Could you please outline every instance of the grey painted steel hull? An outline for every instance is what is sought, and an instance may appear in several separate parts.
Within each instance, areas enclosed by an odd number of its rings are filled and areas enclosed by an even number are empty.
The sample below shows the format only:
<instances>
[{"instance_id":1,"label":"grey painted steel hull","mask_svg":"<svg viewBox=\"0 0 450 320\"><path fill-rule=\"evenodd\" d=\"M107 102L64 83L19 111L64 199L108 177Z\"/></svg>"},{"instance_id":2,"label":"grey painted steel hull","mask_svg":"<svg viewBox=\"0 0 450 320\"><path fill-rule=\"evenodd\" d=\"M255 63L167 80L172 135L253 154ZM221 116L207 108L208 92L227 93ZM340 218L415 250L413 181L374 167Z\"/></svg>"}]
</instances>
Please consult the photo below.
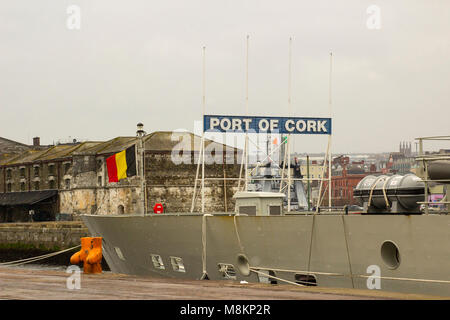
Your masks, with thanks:
<instances>
[{"instance_id":1,"label":"grey painted steel hull","mask_svg":"<svg viewBox=\"0 0 450 320\"><path fill-rule=\"evenodd\" d=\"M372 265L380 266L381 290L400 292L450 296L450 215L341 215L319 214L320 215L244 216L212 215L206 217L206 268L209 279L214 280L225 279L218 267L219 262L235 265L237 281L259 282L258 275L253 272L248 276L243 275L236 269L238 254L244 254L253 268L261 270L273 270L278 278L296 282L295 275L309 271L315 274L318 286L368 289L367 284L372 273L367 268ZM202 216L190 214L171 215L163 214L143 216L84 215L83 219L93 236L103 236L104 256L112 271L117 273L191 279L199 279L202 275ZM391 241L398 246L400 263L396 269L388 267L381 255L381 247L385 241ZM183 259L185 272L174 271L169 257L179 257ZM156 269L152 261L151 254L160 255L166 269ZM119 257L115 248L120 248L123 258Z\"/></svg>"}]
</instances>

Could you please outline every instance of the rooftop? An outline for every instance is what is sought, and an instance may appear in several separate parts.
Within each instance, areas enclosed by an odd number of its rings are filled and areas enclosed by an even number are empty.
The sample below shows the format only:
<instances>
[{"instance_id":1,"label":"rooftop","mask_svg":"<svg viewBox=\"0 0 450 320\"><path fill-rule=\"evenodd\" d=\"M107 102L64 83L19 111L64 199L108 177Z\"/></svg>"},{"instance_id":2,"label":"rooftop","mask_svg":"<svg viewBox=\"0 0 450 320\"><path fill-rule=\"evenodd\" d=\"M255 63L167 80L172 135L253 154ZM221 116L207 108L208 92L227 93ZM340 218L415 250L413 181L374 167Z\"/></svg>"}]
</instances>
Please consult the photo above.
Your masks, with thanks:
<instances>
[{"instance_id":1,"label":"rooftop","mask_svg":"<svg viewBox=\"0 0 450 320\"><path fill-rule=\"evenodd\" d=\"M103 142L89 141L73 144L63 144L51 146L41 146L38 150L31 147L23 152L13 153L0 153L0 165L15 165L40 161L48 161L68 158L78 154L86 154L107 155L119 152L137 143L138 137L118 137ZM200 152L201 137L188 132L157 131L149 134L143 138L146 151L169 152L173 150L175 146L181 143L184 150L189 149L196 152ZM211 140L205 139L205 149L229 151L239 150L233 147L215 142Z\"/></svg>"}]
</instances>

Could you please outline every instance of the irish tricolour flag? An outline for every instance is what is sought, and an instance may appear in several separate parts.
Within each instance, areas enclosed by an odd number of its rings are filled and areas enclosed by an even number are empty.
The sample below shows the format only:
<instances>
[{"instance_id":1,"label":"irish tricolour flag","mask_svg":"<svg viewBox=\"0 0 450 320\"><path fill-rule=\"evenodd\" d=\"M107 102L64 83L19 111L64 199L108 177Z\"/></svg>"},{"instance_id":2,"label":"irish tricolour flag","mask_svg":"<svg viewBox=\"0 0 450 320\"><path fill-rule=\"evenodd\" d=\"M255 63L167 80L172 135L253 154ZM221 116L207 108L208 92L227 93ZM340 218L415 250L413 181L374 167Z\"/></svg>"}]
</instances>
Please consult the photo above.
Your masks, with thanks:
<instances>
[{"instance_id":1,"label":"irish tricolour flag","mask_svg":"<svg viewBox=\"0 0 450 320\"><path fill-rule=\"evenodd\" d=\"M111 156L106 159L109 182L117 182L122 179L132 176L136 175L136 164L135 145L134 145L122 151Z\"/></svg>"}]
</instances>

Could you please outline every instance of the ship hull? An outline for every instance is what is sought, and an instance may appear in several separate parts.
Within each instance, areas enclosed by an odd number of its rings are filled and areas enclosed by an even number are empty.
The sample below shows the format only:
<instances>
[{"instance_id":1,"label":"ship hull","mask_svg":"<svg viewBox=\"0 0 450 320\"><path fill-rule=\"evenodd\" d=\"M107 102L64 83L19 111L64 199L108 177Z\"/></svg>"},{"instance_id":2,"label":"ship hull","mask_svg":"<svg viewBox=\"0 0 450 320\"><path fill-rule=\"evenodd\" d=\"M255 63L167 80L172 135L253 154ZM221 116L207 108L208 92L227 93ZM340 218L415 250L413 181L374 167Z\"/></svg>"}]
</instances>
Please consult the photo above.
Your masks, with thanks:
<instances>
[{"instance_id":1,"label":"ship hull","mask_svg":"<svg viewBox=\"0 0 450 320\"><path fill-rule=\"evenodd\" d=\"M133 215L109 216L84 215L83 219L93 236L103 236L103 254L112 272L128 274L189 279L200 279L204 274L204 268L210 280L230 279L238 281L258 282L265 280L261 272L268 273L277 278L279 283L300 281L312 273L318 286L384 290L398 292L450 296L450 215L338 215L322 214L314 215L252 216L182 214L178 215L162 214L142 216ZM248 265L260 273L252 272L247 276L238 271L238 255L244 255L248 260ZM235 272L223 273L219 268L224 264L233 265ZM156 265L154 259L159 256L164 266ZM181 257L181 266L174 261ZM392 250L394 244L398 251Z\"/></svg>"}]
</instances>

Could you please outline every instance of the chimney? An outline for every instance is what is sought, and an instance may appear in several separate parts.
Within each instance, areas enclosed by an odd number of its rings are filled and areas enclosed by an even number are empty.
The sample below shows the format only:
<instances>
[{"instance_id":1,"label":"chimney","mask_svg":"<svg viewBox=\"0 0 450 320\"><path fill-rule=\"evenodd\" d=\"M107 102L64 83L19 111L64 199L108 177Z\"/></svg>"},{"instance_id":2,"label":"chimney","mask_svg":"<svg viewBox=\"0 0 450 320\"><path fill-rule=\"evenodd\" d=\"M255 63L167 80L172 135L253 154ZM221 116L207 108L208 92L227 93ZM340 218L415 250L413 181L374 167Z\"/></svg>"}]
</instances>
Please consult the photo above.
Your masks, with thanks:
<instances>
[{"instance_id":1,"label":"chimney","mask_svg":"<svg viewBox=\"0 0 450 320\"><path fill-rule=\"evenodd\" d=\"M33 140L33 146L40 146L40 137L34 137Z\"/></svg>"}]
</instances>

